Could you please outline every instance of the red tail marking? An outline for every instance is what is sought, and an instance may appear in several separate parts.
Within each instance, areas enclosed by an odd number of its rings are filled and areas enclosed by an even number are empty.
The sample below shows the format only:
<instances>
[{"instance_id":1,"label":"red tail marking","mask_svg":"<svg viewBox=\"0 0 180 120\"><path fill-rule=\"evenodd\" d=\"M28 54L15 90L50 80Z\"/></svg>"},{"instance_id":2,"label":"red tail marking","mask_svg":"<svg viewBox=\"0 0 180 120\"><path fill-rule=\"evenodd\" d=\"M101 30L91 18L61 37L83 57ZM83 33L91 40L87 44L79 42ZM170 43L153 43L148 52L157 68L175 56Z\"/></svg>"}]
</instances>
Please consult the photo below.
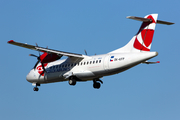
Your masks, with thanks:
<instances>
[{"instance_id":1,"label":"red tail marking","mask_svg":"<svg viewBox=\"0 0 180 120\"><path fill-rule=\"evenodd\" d=\"M147 29L143 29L145 30L141 31L141 35L144 43L147 48L152 42L154 31L155 30Z\"/></svg>"},{"instance_id":2,"label":"red tail marking","mask_svg":"<svg viewBox=\"0 0 180 120\"><path fill-rule=\"evenodd\" d=\"M142 45L137 39L136 37L134 44L134 48L136 48L136 49L145 51L149 51L151 50L147 48Z\"/></svg>"},{"instance_id":3,"label":"red tail marking","mask_svg":"<svg viewBox=\"0 0 180 120\"><path fill-rule=\"evenodd\" d=\"M150 51L150 50L151 49L147 48L148 47L151 45L154 33L154 31L155 30L151 29L146 28L148 29L143 29L145 28L152 23L156 23L154 19L150 14L147 18L152 20L152 22L143 22L136 36L134 44L134 48L139 49L137 50ZM138 34L141 34L141 37L143 41L143 43L139 43L141 42L137 39Z\"/></svg>"},{"instance_id":4,"label":"red tail marking","mask_svg":"<svg viewBox=\"0 0 180 120\"><path fill-rule=\"evenodd\" d=\"M154 19L150 14L147 18L152 20L152 23L156 23Z\"/></svg>"}]
</instances>

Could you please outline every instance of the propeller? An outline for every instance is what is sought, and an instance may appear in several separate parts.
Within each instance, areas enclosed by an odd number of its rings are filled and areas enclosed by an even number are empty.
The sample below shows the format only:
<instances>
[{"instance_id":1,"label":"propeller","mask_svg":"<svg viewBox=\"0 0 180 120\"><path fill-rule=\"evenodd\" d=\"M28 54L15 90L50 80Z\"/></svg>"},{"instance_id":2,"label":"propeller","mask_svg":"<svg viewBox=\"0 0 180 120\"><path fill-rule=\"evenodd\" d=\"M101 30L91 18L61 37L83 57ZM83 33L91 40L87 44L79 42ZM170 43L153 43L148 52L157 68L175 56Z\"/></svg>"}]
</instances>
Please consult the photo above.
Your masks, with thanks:
<instances>
[{"instance_id":1,"label":"propeller","mask_svg":"<svg viewBox=\"0 0 180 120\"><path fill-rule=\"evenodd\" d=\"M36 57L38 61L36 63L33 68L35 69L33 70L35 70L39 62L41 62L42 67L44 72L42 74L45 72L46 72L44 65L41 61L40 57L41 55L39 51L39 56L33 54L29 54L29 56L31 56ZM38 44L36 43L37 48L38 46Z\"/></svg>"},{"instance_id":2,"label":"propeller","mask_svg":"<svg viewBox=\"0 0 180 120\"><path fill-rule=\"evenodd\" d=\"M33 54L29 54L29 56L32 56L37 58L37 60L38 60L33 68L35 69L38 64L41 60L40 61L40 56L37 56Z\"/></svg>"},{"instance_id":3,"label":"propeller","mask_svg":"<svg viewBox=\"0 0 180 120\"><path fill-rule=\"evenodd\" d=\"M35 70L39 62L41 62L42 67L44 72L46 72L44 65L44 63L42 63L40 57L42 55L38 56L37 56L33 54L29 54L29 56L31 56L36 57L38 61L36 63L33 68L35 69L33 70Z\"/></svg>"}]
</instances>

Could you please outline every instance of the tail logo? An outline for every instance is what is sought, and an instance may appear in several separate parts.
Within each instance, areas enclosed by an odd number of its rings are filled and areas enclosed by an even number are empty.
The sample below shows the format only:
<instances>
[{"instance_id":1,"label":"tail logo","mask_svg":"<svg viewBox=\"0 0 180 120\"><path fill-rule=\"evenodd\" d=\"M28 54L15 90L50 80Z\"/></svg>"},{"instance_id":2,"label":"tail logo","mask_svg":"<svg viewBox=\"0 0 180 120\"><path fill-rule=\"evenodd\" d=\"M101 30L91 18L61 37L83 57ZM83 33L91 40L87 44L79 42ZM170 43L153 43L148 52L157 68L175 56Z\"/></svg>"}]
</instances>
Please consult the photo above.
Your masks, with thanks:
<instances>
[{"instance_id":1,"label":"tail logo","mask_svg":"<svg viewBox=\"0 0 180 120\"><path fill-rule=\"evenodd\" d=\"M150 51L152 41L154 33L155 25L156 23L154 19L150 14L147 18L152 20L152 22L143 22L143 24L142 24L138 33L135 38L134 44L134 48L138 49L139 50L146 51Z\"/></svg>"},{"instance_id":2,"label":"tail logo","mask_svg":"<svg viewBox=\"0 0 180 120\"><path fill-rule=\"evenodd\" d=\"M134 48L138 49L139 50L146 51L150 51L150 49L153 37L154 31L155 30L145 29L142 31L140 32L142 33L140 33L136 36L134 44Z\"/></svg>"}]
</instances>

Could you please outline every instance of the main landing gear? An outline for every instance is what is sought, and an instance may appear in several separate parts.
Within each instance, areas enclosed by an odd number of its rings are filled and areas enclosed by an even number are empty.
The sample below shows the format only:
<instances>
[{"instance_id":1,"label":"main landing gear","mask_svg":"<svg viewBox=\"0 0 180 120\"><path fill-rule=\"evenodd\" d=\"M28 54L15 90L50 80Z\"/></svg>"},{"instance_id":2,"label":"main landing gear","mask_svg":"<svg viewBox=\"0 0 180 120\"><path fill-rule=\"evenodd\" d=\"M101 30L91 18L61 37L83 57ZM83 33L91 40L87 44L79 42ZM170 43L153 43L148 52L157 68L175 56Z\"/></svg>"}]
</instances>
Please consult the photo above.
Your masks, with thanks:
<instances>
[{"instance_id":1,"label":"main landing gear","mask_svg":"<svg viewBox=\"0 0 180 120\"><path fill-rule=\"evenodd\" d=\"M76 78L72 76L72 77L69 78L69 85L74 85L72 86L76 85Z\"/></svg>"},{"instance_id":2,"label":"main landing gear","mask_svg":"<svg viewBox=\"0 0 180 120\"><path fill-rule=\"evenodd\" d=\"M39 89L40 88L36 87L41 85L38 83L34 83L36 84L32 84L36 86L33 88L34 91L38 91Z\"/></svg>"},{"instance_id":3,"label":"main landing gear","mask_svg":"<svg viewBox=\"0 0 180 120\"><path fill-rule=\"evenodd\" d=\"M98 89L102 86L100 85L104 83L99 79L99 78L97 79L93 79L93 87L96 89ZM97 82L98 81L100 82Z\"/></svg>"},{"instance_id":4,"label":"main landing gear","mask_svg":"<svg viewBox=\"0 0 180 120\"><path fill-rule=\"evenodd\" d=\"M101 86L102 83L103 85L103 81L101 81L98 77L97 79L93 79L93 86L95 89L99 89ZM76 85L76 81L77 81L79 80L75 77L71 76L69 79L69 85L73 85L72 86Z\"/></svg>"}]
</instances>

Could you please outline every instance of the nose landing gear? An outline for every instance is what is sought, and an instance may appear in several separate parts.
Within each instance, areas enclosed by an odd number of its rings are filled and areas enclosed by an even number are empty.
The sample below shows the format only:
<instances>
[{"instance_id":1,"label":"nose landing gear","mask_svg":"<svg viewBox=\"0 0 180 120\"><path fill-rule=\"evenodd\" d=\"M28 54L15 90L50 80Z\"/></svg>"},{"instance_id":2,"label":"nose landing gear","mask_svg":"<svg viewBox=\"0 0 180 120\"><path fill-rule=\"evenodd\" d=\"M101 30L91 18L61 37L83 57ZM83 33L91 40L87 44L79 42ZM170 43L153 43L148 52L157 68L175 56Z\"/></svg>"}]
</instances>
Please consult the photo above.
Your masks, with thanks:
<instances>
[{"instance_id":1,"label":"nose landing gear","mask_svg":"<svg viewBox=\"0 0 180 120\"><path fill-rule=\"evenodd\" d=\"M38 87L34 87L33 89L34 91L38 91L40 89Z\"/></svg>"},{"instance_id":2,"label":"nose landing gear","mask_svg":"<svg viewBox=\"0 0 180 120\"><path fill-rule=\"evenodd\" d=\"M34 83L31 85L35 86L33 89L34 91L38 91L39 89L40 88L36 87L41 85L38 83Z\"/></svg>"}]
</instances>

